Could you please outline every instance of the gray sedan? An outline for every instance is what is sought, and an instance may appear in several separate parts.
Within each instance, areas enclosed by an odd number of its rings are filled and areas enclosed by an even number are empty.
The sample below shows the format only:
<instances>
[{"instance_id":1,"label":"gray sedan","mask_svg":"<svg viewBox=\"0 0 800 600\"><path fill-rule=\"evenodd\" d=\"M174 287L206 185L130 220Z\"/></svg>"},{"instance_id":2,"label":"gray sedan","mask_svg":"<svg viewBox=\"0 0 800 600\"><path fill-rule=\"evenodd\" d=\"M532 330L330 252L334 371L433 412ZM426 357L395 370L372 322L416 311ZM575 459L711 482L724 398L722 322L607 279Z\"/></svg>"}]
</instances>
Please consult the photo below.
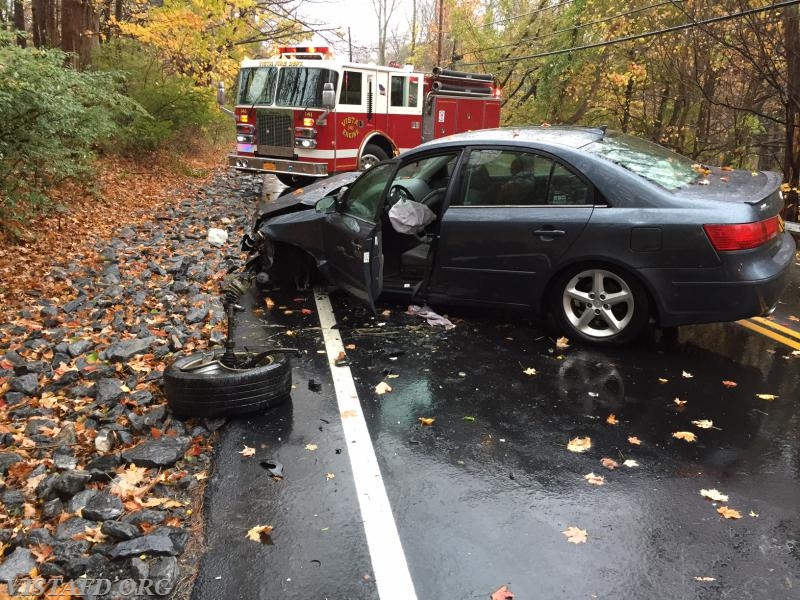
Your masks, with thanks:
<instances>
[{"instance_id":1,"label":"gray sedan","mask_svg":"<svg viewBox=\"0 0 800 600\"><path fill-rule=\"evenodd\" d=\"M666 326L735 320L770 313L785 286L796 250L793 238L784 231L779 174L705 167L649 141L600 128L530 127L474 131L432 141L368 169L347 187L327 183L321 199L304 203L292 194L266 207L244 244L254 255L249 265L263 280L287 278L303 285L320 271L329 281L372 306L381 293L399 294L432 304L463 304L551 312L566 336L600 344L621 344L638 336L649 321Z\"/></svg>"}]
</instances>

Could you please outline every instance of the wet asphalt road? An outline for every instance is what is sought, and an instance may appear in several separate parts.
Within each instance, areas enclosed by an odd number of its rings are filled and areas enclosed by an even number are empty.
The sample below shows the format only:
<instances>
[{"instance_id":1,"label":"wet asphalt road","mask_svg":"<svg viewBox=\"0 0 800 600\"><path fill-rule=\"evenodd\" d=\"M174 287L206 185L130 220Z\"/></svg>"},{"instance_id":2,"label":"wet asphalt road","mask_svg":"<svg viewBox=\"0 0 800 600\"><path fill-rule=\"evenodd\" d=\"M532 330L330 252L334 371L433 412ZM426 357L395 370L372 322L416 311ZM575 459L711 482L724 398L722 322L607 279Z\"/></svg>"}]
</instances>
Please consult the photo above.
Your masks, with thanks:
<instances>
[{"instance_id":1,"label":"wet asphalt road","mask_svg":"<svg viewBox=\"0 0 800 600\"><path fill-rule=\"evenodd\" d=\"M404 313L406 306L385 302L377 319L342 295L331 299L346 351L418 599L483 599L506 583L519 600L561 598L800 599L800 358L791 348L735 323L682 328L674 336L653 334L629 349L600 350L572 345L559 350L547 325L515 316L448 310L457 327L446 332ZM312 294L269 292L276 308L266 311L262 297L251 297L238 332L249 348L272 343L302 350L295 362L292 401L270 413L228 423L223 429L206 498L208 548L193 595L193 599L378 599L330 372ZM782 326L800 332L800 277L800 268L773 319ZM261 545L244 538L249 527L273 524L272 545ZM592 447L582 455L566 450L569 439L590 436ZM588 531L586 544L571 544L562 532L572 525ZM284 479L275 481L259 463L267 459L284 464ZM730 496L724 504L702 498L699 490L711 488ZM740 511L742 519L728 521L716 512L721 505ZM603 486L590 485L583 477L591 472L606 477ZM694 444L671 437L678 430L697 434ZM599 464L602 458L613 458L621 467L612 471ZM384 380L393 390L378 396L374 387ZM699 429L692 420L713 420L713 429ZM238 454L245 445L256 448L254 458ZM421 426L418 417L436 418L433 426ZM777 395L771 402L755 394ZM621 466L630 458L639 466ZM612 413L619 424L606 422Z\"/></svg>"}]
</instances>

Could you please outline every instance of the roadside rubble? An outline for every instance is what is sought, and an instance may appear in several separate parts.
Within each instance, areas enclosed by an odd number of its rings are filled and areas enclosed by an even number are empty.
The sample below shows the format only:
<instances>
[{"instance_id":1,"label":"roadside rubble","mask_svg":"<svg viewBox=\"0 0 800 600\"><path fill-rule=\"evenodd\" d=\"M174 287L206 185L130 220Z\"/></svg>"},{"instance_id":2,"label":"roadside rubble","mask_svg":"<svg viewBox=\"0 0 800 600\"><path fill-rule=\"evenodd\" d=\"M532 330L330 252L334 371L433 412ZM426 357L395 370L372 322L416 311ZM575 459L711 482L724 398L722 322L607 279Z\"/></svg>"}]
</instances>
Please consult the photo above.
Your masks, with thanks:
<instances>
[{"instance_id":1,"label":"roadside rubble","mask_svg":"<svg viewBox=\"0 0 800 600\"><path fill-rule=\"evenodd\" d=\"M142 223L121 224L115 237L78 255L54 257L37 290L18 290L29 299L26 307L0 326L0 556L0 581L36 577L52 580L107 579L117 583L107 593L85 597L154 597L159 594L127 595L116 585L125 580L162 579L171 598L189 594L192 562L181 557L188 545L199 545L200 514L195 512L210 465L213 433L223 421L178 421L166 408L161 386L162 371L177 353L197 351L219 343L224 337L224 314L218 292L219 284L239 260L238 242L258 192L258 180L226 173L190 197L165 199L163 209Z\"/></svg>"}]
</instances>

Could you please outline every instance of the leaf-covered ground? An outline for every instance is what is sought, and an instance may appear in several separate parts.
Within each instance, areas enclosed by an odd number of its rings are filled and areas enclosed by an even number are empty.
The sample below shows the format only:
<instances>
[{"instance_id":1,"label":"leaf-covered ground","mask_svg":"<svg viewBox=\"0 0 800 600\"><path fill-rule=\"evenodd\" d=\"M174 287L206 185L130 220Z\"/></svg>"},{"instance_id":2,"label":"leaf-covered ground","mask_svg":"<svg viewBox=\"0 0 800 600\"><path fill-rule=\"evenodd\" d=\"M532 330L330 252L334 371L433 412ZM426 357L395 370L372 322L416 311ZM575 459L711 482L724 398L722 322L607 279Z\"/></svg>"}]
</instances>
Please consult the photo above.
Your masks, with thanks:
<instances>
[{"instance_id":1,"label":"leaf-covered ground","mask_svg":"<svg viewBox=\"0 0 800 600\"><path fill-rule=\"evenodd\" d=\"M24 243L5 240L0 252L0 523L0 580L24 575L64 580L63 597L74 593L67 583L80 577L167 581L173 597L187 597L191 584L194 553L202 542L199 505L217 422L176 420L166 408L160 381L163 370L176 354L207 348L223 338L223 316L218 293L219 283L239 259L238 242L258 188L254 181L232 175L221 164L221 153L193 158L179 167L143 166L117 160L105 162L97 189L91 196L74 189L61 191L62 210L27 227ZM217 248L206 240L210 227L227 229L230 239Z\"/></svg>"}]
</instances>

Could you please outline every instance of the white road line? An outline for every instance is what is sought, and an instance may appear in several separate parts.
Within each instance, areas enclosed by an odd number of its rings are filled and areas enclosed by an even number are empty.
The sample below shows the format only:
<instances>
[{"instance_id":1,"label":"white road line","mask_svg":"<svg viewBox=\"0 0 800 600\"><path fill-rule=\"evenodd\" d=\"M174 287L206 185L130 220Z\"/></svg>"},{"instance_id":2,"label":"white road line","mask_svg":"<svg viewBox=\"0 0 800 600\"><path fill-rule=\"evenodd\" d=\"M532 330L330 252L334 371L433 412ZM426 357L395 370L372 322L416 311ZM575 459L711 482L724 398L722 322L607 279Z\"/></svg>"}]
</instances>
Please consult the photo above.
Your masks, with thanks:
<instances>
[{"instance_id":1,"label":"white road line","mask_svg":"<svg viewBox=\"0 0 800 600\"><path fill-rule=\"evenodd\" d=\"M374 450L349 366L335 366L335 359L345 350L338 330L333 328L336 321L327 293L316 291L315 299L330 367L355 484L356 491L380 600L413 600L417 598Z\"/></svg>"}]
</instances>

